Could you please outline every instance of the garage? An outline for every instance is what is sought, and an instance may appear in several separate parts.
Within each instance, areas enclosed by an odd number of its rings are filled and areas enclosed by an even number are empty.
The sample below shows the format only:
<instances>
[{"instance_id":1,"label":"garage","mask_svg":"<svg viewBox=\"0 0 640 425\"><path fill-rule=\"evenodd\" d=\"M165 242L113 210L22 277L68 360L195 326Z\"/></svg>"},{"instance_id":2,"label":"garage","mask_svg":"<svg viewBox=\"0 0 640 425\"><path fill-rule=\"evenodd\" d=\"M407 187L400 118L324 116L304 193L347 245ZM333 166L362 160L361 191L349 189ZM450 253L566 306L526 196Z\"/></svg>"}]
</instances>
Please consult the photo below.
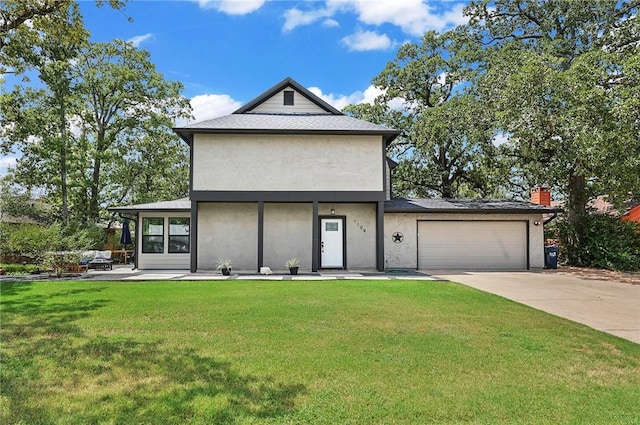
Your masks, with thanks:
<instances>
[{"instance_id":1,"label":"garage","mask_svg":"<svg viewBox=\"0 0 640 425\"><path fill-rule=\"evenodd\" d=\"M479 221L465 221L423 220L418 222L418 269L477 270L526 270L528 266L528 248L527 221L499 221L495 220Z\"/></svg>"}]
</instances>

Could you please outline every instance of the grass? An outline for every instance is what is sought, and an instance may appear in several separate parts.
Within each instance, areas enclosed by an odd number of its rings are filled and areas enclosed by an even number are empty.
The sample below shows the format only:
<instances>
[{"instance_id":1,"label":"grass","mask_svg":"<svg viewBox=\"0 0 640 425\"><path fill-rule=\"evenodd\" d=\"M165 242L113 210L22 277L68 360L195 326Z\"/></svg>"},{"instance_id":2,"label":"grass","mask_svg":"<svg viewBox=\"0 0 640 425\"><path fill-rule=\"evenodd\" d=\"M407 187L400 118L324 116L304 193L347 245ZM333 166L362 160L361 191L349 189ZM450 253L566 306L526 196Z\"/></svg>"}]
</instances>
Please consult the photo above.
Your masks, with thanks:
<instances>
[{"instance_id":1,"label":"grass","mask_svg":"<svg viewBox=\"0 0 640 425\"><path fill-rule=\"evenodd\" d=\"M558 424L573 423L640 424L640 345L454 283L406 281L337 281L286 281L154 282L138 283L81 281L1 282L1 361L0 422L4 424L85 424L89 423L204 424L427 424Z\"/></svg>"}]
</instances>

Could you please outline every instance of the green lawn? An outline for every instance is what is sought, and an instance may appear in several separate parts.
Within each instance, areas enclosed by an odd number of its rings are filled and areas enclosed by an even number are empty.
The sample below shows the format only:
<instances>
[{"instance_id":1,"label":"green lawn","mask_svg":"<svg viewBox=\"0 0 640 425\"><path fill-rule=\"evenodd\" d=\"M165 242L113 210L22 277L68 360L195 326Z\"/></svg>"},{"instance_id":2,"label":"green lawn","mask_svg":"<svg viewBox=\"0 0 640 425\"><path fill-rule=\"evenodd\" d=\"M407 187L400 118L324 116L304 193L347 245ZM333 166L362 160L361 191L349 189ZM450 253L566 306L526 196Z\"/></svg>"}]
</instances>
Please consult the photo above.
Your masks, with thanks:
<instances>
[{"instance_id":1,"label":"green lawn","mask_svg":"<svg viewBox=\"0 0 640 425\"><path fill-rule=\"evenodd\" d=\"M306 424L503 424L640 424L640 346L455 283L420 281L338 281L99 282L90 281L14 283L1 281L1 375L0 422L4 424L79 424L102 423L127 424L235 423Z\"/></svg>"}]
</instances>

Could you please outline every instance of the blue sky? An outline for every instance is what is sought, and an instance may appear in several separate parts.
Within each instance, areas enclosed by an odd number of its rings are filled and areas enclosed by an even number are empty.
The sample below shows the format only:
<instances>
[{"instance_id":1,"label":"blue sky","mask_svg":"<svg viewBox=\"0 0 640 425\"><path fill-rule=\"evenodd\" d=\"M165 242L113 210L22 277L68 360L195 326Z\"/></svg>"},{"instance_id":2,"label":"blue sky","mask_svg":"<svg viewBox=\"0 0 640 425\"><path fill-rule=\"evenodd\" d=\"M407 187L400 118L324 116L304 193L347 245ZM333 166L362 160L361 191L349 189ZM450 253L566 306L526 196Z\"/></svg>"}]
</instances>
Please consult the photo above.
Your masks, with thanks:
<instances>
[{"instance_id":1,"label":"blue sky","mask_svg":"<svg viewBox=\"0 0 640 425\"><path fill-rule=\"evenodd\" d=\"M80 2L85 22L93 41L107 42L117 38L130 41L151 53L151 59L168 80L177 80L184 84L184 95L191 100L195 121L226 115L288 76L294 79L339 109L350 103L371 102L380 92L369 83L393 58L401 43L417 41L428 30L444 31L466 22L461 10L467 1L439 0L320 0L287 1L281 0L201 0L163 1L135 0L128 3L122 11L115 11L107 7L97 8L93 0ZM16 160L5 156L0 162L0 174L6 173L6 167Z\"/></svg>"}]
</instances>

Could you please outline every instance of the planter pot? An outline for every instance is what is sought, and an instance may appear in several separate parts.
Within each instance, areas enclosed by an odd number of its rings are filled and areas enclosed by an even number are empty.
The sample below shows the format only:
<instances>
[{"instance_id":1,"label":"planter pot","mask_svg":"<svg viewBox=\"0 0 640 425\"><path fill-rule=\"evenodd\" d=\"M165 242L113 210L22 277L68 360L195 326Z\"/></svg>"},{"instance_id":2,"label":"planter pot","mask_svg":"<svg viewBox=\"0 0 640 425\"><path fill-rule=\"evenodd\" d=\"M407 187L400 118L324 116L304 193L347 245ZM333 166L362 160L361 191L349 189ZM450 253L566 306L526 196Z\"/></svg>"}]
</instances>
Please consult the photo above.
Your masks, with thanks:
<instances>
[{"instance_id":1,"label":"planter pot","mask_svg":"<svg viewBox=\"0 0 640 425\"><path fill-rule=\"evenodd\" d=\"M291 275L297 275L298 273L298 271L299 267L291 267L289 270Z\"/></svg>"},{"instance_id":2,"label":"planter pot","mask_svg":"<svg viewBox=\"0 0 640 425\"><path fill-rule=\"evenodd\" d=\"M221 270L223 275L228 276L230 276L231 272L231 269L226 268L222 268Z\"/></svg>"}]
</instances>

